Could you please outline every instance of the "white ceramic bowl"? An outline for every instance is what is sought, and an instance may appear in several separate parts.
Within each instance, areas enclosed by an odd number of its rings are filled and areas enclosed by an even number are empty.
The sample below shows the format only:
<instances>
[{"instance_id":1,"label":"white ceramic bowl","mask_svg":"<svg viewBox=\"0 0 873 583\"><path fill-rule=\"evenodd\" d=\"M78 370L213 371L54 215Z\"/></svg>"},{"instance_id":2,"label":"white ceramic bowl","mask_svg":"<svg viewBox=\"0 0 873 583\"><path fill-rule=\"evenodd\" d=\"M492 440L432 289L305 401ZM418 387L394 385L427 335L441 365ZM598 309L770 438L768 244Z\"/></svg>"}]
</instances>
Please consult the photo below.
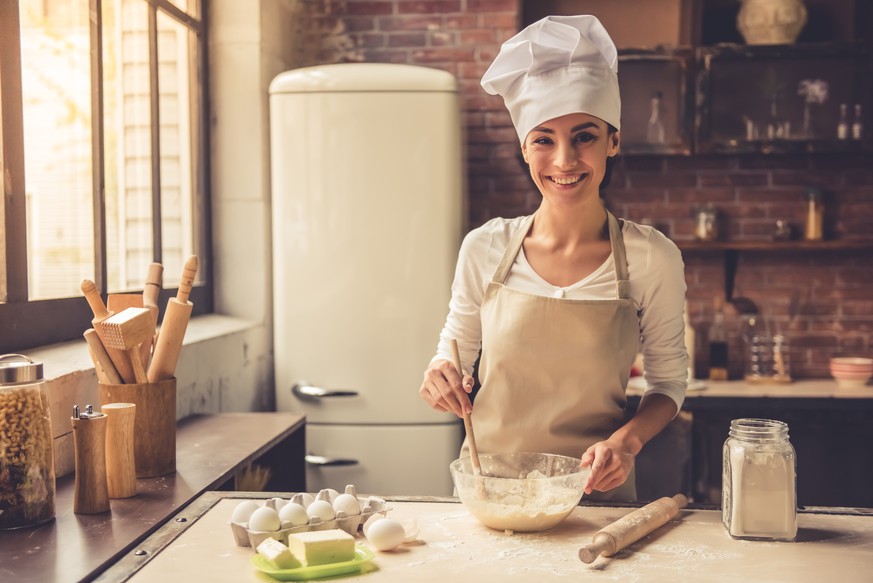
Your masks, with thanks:
<instances>
[{"instance_id":1,"label":"white ceramic bowl","mask_svg":"<svg viewBox=\"0 0 873 583\"><path fill-rule=\"evenodd\" d=\"M852 367L873 368L873 359L862 357L834 357L830 359L830 364L833 366Z\"/></svg>"},{"instance_id":2,"label":"white ceramic bowl","mask_svg":"<svg viewBox=\"0 0 873 583\"><path fill-rule=\"evenodd\" d=\"M579 459L560 455L537 453L506 453L502 454L479 454L483 475L479 477L474 476L470 458L462 458L450 463L450 472L459 497L468 511L484 525L497 530L509 530L521 532L532 532L546 530L555 526L565 519L578 504L583 493L583 486L590 472L589 468L581 468Z\"/></svg>"}]
</instances>

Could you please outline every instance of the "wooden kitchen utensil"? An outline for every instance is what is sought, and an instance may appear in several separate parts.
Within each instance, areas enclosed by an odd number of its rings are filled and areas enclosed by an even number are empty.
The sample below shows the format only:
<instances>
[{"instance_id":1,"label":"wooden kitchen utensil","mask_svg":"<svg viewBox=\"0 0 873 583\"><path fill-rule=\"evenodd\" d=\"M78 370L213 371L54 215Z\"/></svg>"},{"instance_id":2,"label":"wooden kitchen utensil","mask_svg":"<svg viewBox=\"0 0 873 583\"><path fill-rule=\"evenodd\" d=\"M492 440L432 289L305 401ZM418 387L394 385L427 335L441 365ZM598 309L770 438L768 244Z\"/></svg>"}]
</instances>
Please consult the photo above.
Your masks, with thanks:
<instances>
[{"instance_id":1,"label":"wooden kitchen utensil","mask_svg":"<svg viewBox=\"0 0 873 583\"><path fill-rule=\"evenodd\" d=\"M472 468L475 476L481 476L481 467L475 440L470 414L465 412L463 415L465 430L467 437L467 442L470 452ZM456 339L451 339L450 344L454 366L463 380L463 371ZM477 484L477 486L481 485L484 490L484 484Z\"/></svg>"},{"instance_id":2,"label":"wooden kitchen utensil","mask_svg":"<svg viewBox=\"0 0 873 583\"><path fill-rule=\"evenodd\" d=\"M176 297L169 299L160 331L156 342L152 361L148 370L148 381L153 382L173 378L180 353L182 344L189 319L193 308L193 304L188 299L195 278L199 263L197 256L190 256L186 262Z\"/></svg>"},{"instance_id":3,"label":"wooden kitchen utensil","mask_svg":"<svg viewBox=\"0 0 873 583\"><path fill-rule=\"evenodd\" d=\"M133 293L127 294L109 294L107 297L107 309L115 314L117 314L130 307L139 308L144 308L144 299L142 294ZM151 352L151 339L140 344L140 358L146 368L148 364ZM152 335L154 332L154 325L152 329Z\"/></svg>"},{"instance_id":4,"label":"wooden kitchen utensil","mask_svg":"<svg viewBox=\"0 0 873 583\"><path fill-rule=\"evenodd\" d=\"M155 262L149 266L142 296L143 307L148 308L152 316L154 330L156 331L159 317L159 308L158 304L159 296L162 286L163 265L159 263ZM156 341L156 333L151 343L152 350Z\"/></svg>"},{"instance_id":5,"label":"wooden kitchen utensil","mask_svg":"<svg viewBox=\"0 0 873 583\"><path fill-rule=\"evenodd\" d=\"M601 554L608 557L652 532L676 516L679 510L687 506L688 500L684 495L678 494L671 497L664 497L650 503L632 512L615 522L597 532L590 543L579 549L579 558L586 563L591 563Z\"/></svg>"},{"instance_id":6,"label":"wooden kitchen utensil","mask_svg":"<svg viewBox=\"0 0 873 583\"><path fill-rule=\"evenodd\" d=\"M114 384L119 384L123 382L120 376L115 368L105 347L99 338L95 329L92 328L85 331L83 335L88 345L100 382Z\"/></svg>"},{"instance_id":7,"label":"wooden kitchen utensil","mask_svg":"<svg viewBox=\"0 0 873 583\"><path fill-rule=\"evenodd\" d=\"M87 301L92 310L94 317L91 322L96 332L98 337L103 344L116 370L123 380L130 383L136 382L135 374L131 364L124 351L111 348L106 345L103 335L102 322L114 314L108 310L99 293L94 282L86 279L82 282L81 287Z\"/></svg>"},{"instance_id":8,"label":"wooden kitchen utensil","mask_svg":"<svg viewBox=\"0 0 873 583\"><path fill-rule=\"evenodd\" d=\"M134 443L134 434L136 405L132 403L110 403L102 405L101 410L107 417L106 440L105 452L106 456L106 467L108 490L109 497L115 499L133 497L136 493L136 473Z\"/></svg>"},{"instance_id":9,"label":"wooden kitchen utensil","mask_svg":"<svg viewBox=\"0 0 873 583\"><path fill-rule=\"evenodd\" d=\"M107 385L99 384L100 401L104 406L113 403L132 403L136 405L136 412L134 422L134 458L137 478L145 478L164 475L175 471L176 451L176 378L152 383Z\"/></svg>"},{"instance_id":10,"label":"wooden kitchen utensil","mask_svg":"<svg viewBox=\"0 0 873 583\"><path fill-rule=\"evenodd\" d=\"M85 412L81 414L77 405L71 420L75 454L74 514L96 514L105 512L110 510L106 469L105 446L107 419L105 414L92 412L90 405Z\"/></svg>"},{"instance_id":11,"label":"wooden kitchen utensil","mask_svg":"<svg viewBox=\"0 0 873 583\"><path fill-rule=\"evenodd\" d=\"M151 339L153 332L150 311L145 308L128 308L110 317L102 322L104 344L109 348L119 349L126 351L134 371L136 383L147 383L148 381L139 350L139 345Z\"/></svg>"}]
</instances>

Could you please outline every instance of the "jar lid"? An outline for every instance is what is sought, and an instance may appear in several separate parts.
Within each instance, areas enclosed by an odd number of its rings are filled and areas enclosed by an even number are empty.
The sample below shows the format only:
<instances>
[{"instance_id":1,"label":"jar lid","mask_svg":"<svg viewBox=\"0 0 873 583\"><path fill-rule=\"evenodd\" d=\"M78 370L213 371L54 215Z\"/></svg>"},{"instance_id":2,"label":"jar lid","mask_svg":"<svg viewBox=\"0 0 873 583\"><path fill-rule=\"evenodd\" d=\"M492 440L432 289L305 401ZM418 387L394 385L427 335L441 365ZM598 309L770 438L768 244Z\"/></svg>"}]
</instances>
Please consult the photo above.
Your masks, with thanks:
<instances>
[{"instance_id":1,"label":"jar lid","mask_svg":"<svg viewBox=\"0 0 873 583\"><path fill-rule=\"evenodd\" d=\"M0 385L8 385L38 382L43 380L43 364L35 362L27 356L19 354L6 354L0 356Z\"/></svg>"}]
</instances>

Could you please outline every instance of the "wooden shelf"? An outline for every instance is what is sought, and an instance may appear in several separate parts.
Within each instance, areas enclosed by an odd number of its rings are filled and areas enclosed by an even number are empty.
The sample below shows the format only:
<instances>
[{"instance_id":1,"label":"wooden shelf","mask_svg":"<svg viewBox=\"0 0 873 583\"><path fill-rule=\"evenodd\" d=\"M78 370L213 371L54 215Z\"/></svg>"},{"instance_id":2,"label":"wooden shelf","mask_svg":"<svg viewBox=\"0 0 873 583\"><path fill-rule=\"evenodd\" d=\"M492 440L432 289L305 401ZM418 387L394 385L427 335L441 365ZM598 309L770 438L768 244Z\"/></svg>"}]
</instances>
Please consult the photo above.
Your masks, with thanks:
<instances>
[{"instance_id":1,"label":"wooden shelf","mask_svg":"<svg viewBox=\"0 0 873 583\"><path fill-rule=\"evenodd\" d=\"M720 252L724 253L724 281L726 301L730 302L732 299L739 252L778 252L785 253L808 252L861 251L873 251L873 239L847 239L843 240L832 240L810 241L803 240L783 241L770 241L766 240L754 241L674 241L683 253L695 253Z\"/></svg>"},{"instance_id":2,"label":"wooden shelf","mask_svg":"<svg viewBox=\"0 0 873 583\"><path fill-rule=\"evenodd\" d=\"M850 250L873 250L873 239L848 239L846 240L832 240L810 241L803 240L781 241L770 241L766 240L750 241L674 241L681 251L697 252L704 251L762 251L766 252L773 251L783 252L800 251L827 251Z\"/></svg>"}]
</instances>

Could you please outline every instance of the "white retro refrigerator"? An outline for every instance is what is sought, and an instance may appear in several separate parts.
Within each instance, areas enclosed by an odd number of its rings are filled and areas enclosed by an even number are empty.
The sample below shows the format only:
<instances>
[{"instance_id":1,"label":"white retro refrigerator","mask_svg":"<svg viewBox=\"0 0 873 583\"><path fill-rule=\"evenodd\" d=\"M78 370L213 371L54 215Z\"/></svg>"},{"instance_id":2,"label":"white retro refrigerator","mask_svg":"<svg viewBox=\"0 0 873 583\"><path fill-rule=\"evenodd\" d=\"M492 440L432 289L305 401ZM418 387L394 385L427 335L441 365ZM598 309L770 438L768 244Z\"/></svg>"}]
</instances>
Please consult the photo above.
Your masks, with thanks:
<instances>
[{"instance_id":1,"label":"white retro refrigerator","mask_svg":"<svg viewBox=\"0 0 873 583\"><path fill-rule=\"evenodd\" d=\"M456 79L445 71L409 65L360 63L303 68L279 74L270 85L275 341L274 350L277 409L306 413L307 490L355 485L360 493L383 495L451 495L452 487L448 466L457 456L464 427L455 416L433 412L417 395L425 368L433 355L448 308L450 289L461 238L464 200L462 129Z\"/></svg>"}]
</instances>

